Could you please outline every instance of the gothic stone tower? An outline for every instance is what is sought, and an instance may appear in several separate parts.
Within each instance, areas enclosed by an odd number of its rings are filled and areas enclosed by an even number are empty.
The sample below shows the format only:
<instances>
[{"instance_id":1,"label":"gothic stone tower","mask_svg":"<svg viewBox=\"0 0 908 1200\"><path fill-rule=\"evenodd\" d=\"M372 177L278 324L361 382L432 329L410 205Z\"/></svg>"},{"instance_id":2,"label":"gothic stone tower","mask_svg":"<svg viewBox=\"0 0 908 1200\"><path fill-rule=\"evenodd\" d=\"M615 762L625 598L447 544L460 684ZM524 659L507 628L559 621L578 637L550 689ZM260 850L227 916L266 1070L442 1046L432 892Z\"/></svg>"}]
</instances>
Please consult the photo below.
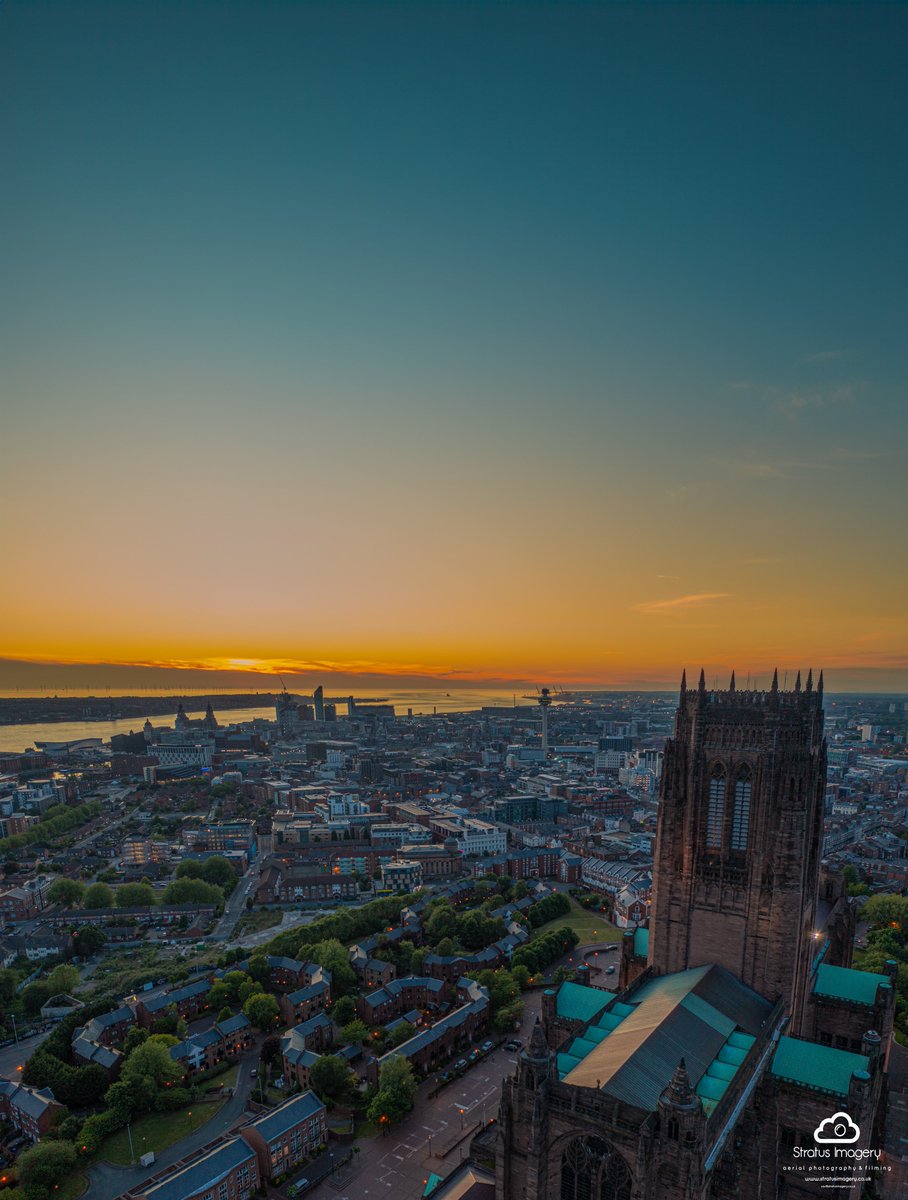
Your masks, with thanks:
<instances>
[{"instance_id":1,"label":"gothic stone tower","mask_svg":"<svg viewBox=\"0 0 908 1200\"><path fill-rule=\"evenodd\" d=\"M682 685L674 732L665 749L654 865L654 889L648 953L650 966L660 974L718 962L762 996L782 997L792 1017L792 1031L799 1031L812 956L821 849L826 762L823 733L822 674L816 691L810 674L803 691L799 673L794 692L780 692L776 674L769 692L737 691L733 674L727 691L708 691L702 671L697 691Z\"/></svg>"}]
</instances>

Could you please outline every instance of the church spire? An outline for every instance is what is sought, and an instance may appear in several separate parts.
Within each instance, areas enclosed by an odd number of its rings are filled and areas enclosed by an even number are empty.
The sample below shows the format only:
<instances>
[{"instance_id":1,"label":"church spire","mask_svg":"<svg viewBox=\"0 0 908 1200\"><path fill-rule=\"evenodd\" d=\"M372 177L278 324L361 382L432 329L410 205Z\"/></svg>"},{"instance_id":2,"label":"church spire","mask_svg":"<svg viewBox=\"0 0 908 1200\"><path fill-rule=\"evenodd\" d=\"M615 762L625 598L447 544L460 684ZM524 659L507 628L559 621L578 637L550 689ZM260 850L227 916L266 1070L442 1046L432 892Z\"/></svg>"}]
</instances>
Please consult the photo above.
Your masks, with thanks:
<instances>
[{"instance_id":1,"label":"church spire","mask_svg":"<svg viewBox=\"0 0 908 1200\"><path fill-rule=\"evenodd\" d=\"M771 688L771 692L774 694L778 693L778 670L777 667L774 671Z\"/></svg>"},{"instance_id":2,"label":"church spire","mask_svg":"<svg viewBox=\"0 0 908 1200\"><path fill-rule=\"evenodd\" d=\"M663 1106L678 1109L698 1109L700 1105L700 1100L694 1091L687 1071L685 1059L682 1057L676 1068L668 1085L661 1095L660 1102Z\"/></svg>"},{"instance_id":3,"label":"church spire","mask_svg":"<svg viewBox=\"0 0 908 1200\"><path fill-rule=\"evenodd\" d=\"M794 690L796 694L801 692L801 673L799 669L797 676Z\"/></svg>"},{"instance_id":4,"label":"church spire","mask_svg":"<svg viewBox=\"0 0 908 1200\"><path fill-rule=\"evenodd\" d=\"M680 689L682 696L686 693L687 688L686 679L686 669L687 668L683 669L681 682Z\"/></svg>"},{"instance_id":5,"label":"church spire","mask_svg":"<svg viewBox=\"0 0 908 1200\"><path fill-rule=\"evenodd\" d=\"M824 674L821 668L819 675L817 690L818 697L822 701L824 686Z\"/></svg>"},{"instance_id":6,"label":"church spire","mask_svg":"<svg viewBox=\"0 0 908 1200\"><path fill-rule=\"evenodd\" d=\"M538 1016L537 1016L528 1045L527 1052L527 1056L532 1059L539 1060L547 1058L549 1054L549 1047L542 1024Z\"/></svg>"},{"instance_id":7,"label":"church spire","mask_svg":"<svg viewBox=\"0 0 908 1200\"><path fill-rule=\"evenodd\" d=\"M810 668L808 674L806 686L806 692L810 694L813 690L813 677L812 668Z\"/></svg>"},{"instance_id":8,"label":"church spire","mask_svg":"<svg viewBox=\"0 0 908 1200\"><path fill-rule=\"evenodd\" d=\"M700 677L699 678L698 689L700 693L704 693L706 689L705 678L705 673L703 668L701 667Z\"/></svg>"},{"instance_id":9,"label":"church spire","mask_svg":"<svg viewBox=\"0 0 908 1200\"><path fill-rule=\"evenodd\" d=\"M735 674L735 670L732 670L729 687L729 691L734 692L736 689Z\"/></svg>"}]
</instances>

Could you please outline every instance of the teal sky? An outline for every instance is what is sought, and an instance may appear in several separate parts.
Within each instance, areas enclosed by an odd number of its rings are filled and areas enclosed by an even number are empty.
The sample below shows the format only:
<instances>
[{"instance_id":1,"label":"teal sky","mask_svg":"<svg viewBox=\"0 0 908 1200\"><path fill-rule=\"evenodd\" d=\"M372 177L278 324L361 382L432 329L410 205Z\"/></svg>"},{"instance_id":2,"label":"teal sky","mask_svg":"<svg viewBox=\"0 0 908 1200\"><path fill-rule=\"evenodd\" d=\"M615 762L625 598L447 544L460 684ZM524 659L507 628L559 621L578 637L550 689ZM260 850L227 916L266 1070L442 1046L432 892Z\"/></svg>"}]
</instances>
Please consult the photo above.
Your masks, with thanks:
<instances>
[{"instance_id":1,"label":"teal sky","mask_svg":"<svg viewBox=\"0 0 908 1200\"><path fill-rule=\"evenodd\" d=\"M21 581L0 600L6 658L215 665L236 658L412 673L662 681L693 660L763 669L775 661L838 663L843 682L908 686L904 546L908 360L905 220L908 9L895 5L560 5L83 3L0 4L0 399L7 452L0 482L0 550Z\"/></svg>"}]
</instances>

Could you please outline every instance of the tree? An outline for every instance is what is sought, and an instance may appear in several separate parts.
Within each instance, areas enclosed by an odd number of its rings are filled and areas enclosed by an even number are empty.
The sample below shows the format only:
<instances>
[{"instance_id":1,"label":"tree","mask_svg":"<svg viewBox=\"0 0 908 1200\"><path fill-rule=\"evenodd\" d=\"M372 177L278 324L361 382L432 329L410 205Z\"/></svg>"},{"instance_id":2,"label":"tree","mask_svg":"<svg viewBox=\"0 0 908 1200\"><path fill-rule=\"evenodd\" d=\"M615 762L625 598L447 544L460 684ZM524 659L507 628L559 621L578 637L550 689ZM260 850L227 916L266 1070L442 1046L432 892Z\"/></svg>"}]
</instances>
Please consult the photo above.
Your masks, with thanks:
<instances>
[{"instance_id":1,"label":"tree","mask_svg":"<svg viewBox=\"0 0 908 1200\"><path fill-rule=\"evenodd\" d=\"M253 995L264 993L264 988L260 982L248 978L237 988L237 999L240 1004L243 1004Z\"/></svg>"},{"instance_id":2,"label":"tree","mask_svg":"<svg viewBox=\"0 0 908 1200\"><path fill-rule=\"evenodd\" d=\"M280 1038L275 1036L269 1036L264 1039L260 1053L260 1058L263 1063L270 1064L279 1059L281 1055L281 1047Z\"/></svg>"},{"instance_id":3,"label":"tree","mask_svg":"<svg viewBox=\"0 0 908 1200\"><path fill-rule=\"evenodd\" d=\"M368 1031L367 1027L363 1021L359 1019L354 1019L342 1028L342 1038L349 1044L362 1043L368 1038Z\"/></svg>"},{"instance_id":4,"label":"tree","mask_svg":"<svg viewBox=\"0 0 908 1200\"><path fill-rule=\"evenodd\" d=\"M217 1019L218 1023L222 1022L229 1019L233 1016L233 1009L228 1005L226 1005L220 1009Z\"/></svg>"},{"instance_id":5,"label":"tree","mask_svg":"<svg viewBox=\"0 0 908 1200\"><path fill-rule=\"evenodd\" d=\"M273 1028L278 1016L279 1011L278 1004L274 996L266 993L258 993L250 996L243 1005L243 1011L249 1021L264 1032Z\"/></svg>"},{"instance_id":6,"label":"tree","mask_svg":"<svg viewBox=\"0 0 908 1200\"><path fill-rule=\"evenodd\" d=\"M123 884L117 889L116 898L116 907L127 908L150 907L156 905L156 896L154 890L150 884L140 882Z\"/></svg>"},{"instance_id":7,"label":"tree","mask_svg":"<svg viewBox=\"0 0 908 1200\"><path fill-rule=\"evenodd\" d=\"M221 888L224 894L227 895L234 890L237 882L237 874L233 867L225 857L219 855L215 855L204 862L202 878L207 882Z\"/></svg>"},{"instance_id":8,"label":"tree","mask_svg":"<svg viewBox=\"0 0 908 1200\"><path fill-rule=\"evenodd\" d=\"M17 1162L18 1173L22 1188L29 1200L45 1200L62 1181L75 1170L77 1160L75 1148L67 1141L58 1140L36 1144L19 1155Z\"/></svg>"},{"instance_id":9,"label":"tree","mask_svg":"<svg viewBox=\"0 0 908 1200\"><path fill-rule=\"evenodd\" d=\"M97 882L92 884L85 890L83 898L83 906L87 909L113 908L114 904L114 894L112 890L107 884Z\"/></svg>"},{"instance_id":10,"label":"tree","mask_svg":"<svg viewBox=\"0 0 908 1200\"><path fill-rule=\"evenodd\" d=\"M204 868L203 864L200 860L192 859L185 859L176 867L175 877L178 879L186 878L195 879L203 879L204 873Z\"/></svg>"},{"instance_id":11,"label":"tree","mask_svg":"<svg viewBox=\"0 0 908 1200\"><path fill-rule=\"evenodd\" d=\"M395 1123L408 1113L412 1107L412 1100L408 1100L397 1088L379 1089L367 1110L367 1116L369 1120L382 1127Z\"/></svg>"},{"instance_id":12,"label":"tree","mask_svg":"<svg viewBox=\"0 0 908 1200\"><path fill-rule=\"evenodd\" d=\"M178 905L182 904L213 905L219 908L223 905L224 896L221 889L200 879L186 878L179 878L168 884L163 893L163 903Z\"/></svg>"},{"instance_id":13,"label":"tree","mask_svg":"<svg viewBox=\"0 0 908 1200\"><path fill-rule=\"evenodd\" d=\"M414 1035L416 1031L414 1025L407 1021L403 1021L398 1025L396 1025L391 1033L391 1045L395 1048L401 1045Z\"/></svg>"},{"instance_id":14,"label":"tree","mask_svg":"<svg viewBox=\"0 0 908 1200\"><path fill-rule=\"evenodd\" d=\"M343 1102L352 1091L354 1076L347 1064L338 1055L321 1055L312 1066L310 1073L311 1085L322 1100L330 1099Z\"/></svg>"},{"instance_id":15,"label":"tree","mask_svg":"<svg viewBox=\"0 0 908 1200\"><path fill-rule=\"evenodd\" d=\"M106 1109L117 1114L124 1124L131 1119L135 1108L135 1099L132 1089L128 1083L121 1080L111 1085L105 1094L104 1101Z\"/></svg>"},{"instance_id":16,"label":"tree","mask_svg":"<svg viewBox=\"0 0 908 1200\"><path fill-rule=\"evenodd\" d=\"M386 1059L380 1068L379 1081L379 1088L384 1089L393 1087L401 1089L411 1101L417 1087L417 1083L410 1060L399 1054L395 1054Z\"/></svg>"},{"instance_id":17,"label":"tree","mask_svg":"<svg viewBox=\"0 0 908 1200\"><path fill-rule=\"evenodd\" d=\"M315 944L308 949L308 956L310 960L326 968L331 974L332 995L340 996L356 987L356 974L349 962L349 952L340 940L333 938Z\"/></svg>"},{"instance_id":18,"label":"tree","mask_svg":"<svg viewBox=\"0 0 908 1200\"><path fill-rule=\"evenodd\" d=\"M80 983L80 974L78 969L71 965L62 963L53 968L47 980L48 986L52 988L55 993L70 993Z\"/></svg>"},{"instance_id":19,"label":"tree","mask_svg":"<svg viewBox=\"0 0 908 1200\"><path fill-rule=\"evenodd\" d=\"M147 1030L139 1026L135 1026L127 1032L123 1047L123 1053L128 1056L136 1047L147 1041L149 1034Z\"/></svg>"},{"instance_id":20,"label":"tree","mask_svg":"<svg viewBox=\"0 0 908 1200\"><path fill-rule=\"evenodd\" d=\"M208 1003L212 1009L218 1009L228 1005L236 1001L236 992L224 981L219 981L212 986L208 994Z\"/></svg>"},{"instance_id":21,"label":"tree","mask_svg":"<svg viewBox=\"0 0 908 1200\"><path fill-rule=\"evenodd\" d=\"M338 1025L342 1027L347 1024L355 1018L356 1013L354 999L350 996L343 996L334 1003L331 1015L333 1019Z\"/></svg>"},{"instance_id":22,"label":"tree","mask_svg":"<svg viewBox=\"0 0 908 1200\"><path fill-rule=\"evenodd\" d=\"M85 885L80 881L62 877L55 880L48 890L47 898L49 903L55 904L59 903L65 908L73 908L81 902L85 891Z\"/></svg>"},{"instance_id":23,"label":"tree","mask_svg":"<svg viewBox=\"0 0 908 1200\"><path fill-rule=\"evenodd\" d=\"M436 907L428 918L425 927L425 933L426 941L430 944L436 944L444 938L456 936L458 924L456 915L452 907L447 904L441 904Z\"/></svg>"},{"instance_id":24,"label":"tree","mask_svg":"<svg viewBox=\"0 0 908 1200\"><path fill-rule=\"evenodd\" d=\"M121 1080L131 1086L135 1095L141 1100L147 1100L150 1094L152 1103L157 1092L166 1087L175 1085L182 1078L182 1068L172 1059L167 1045L162 1042L161 1035L153 1035L144 1042L133 1049L124 1062L121 1073ZM170 1044L176 1044L175 1037Z\"/></svg>"},{"instance_id":25,"label":"tree","mask_svg":"<svg viewBox=\"0 0 908 1200\"><path fill-rule=\"evenodd\" d=\"M268 981L270 970L267 958L262 952L256 952L251 957L248 964L248 973L250 978L260 983L264 984Z\"/></svg>"},{"instance_id":26,"label":"tree","mask_svg":"<svg viewBox=\"0 0 908 1200\"><path fill-rule=\"evenodd\" d=\"M31 1016L35 1016L54 993L46 980L40 980L26 986L20 994L21 999L25 1012Z\"/></svg>"},{"instance_id":27,"label":"tree","mask_svg":"<svg viewBox=\"0 0 908 1200\"><path fill-rule=\"evenodd\" d=\"M14 999L19 980L15 972L7 968L0 969L0 1002L5 1006L10 1004Z\"/></svg>"},{"instance_id":28,"label":"tree","mask_svg":"<svg viewBox=\"0 0 908 1200\"><path fill-rule=\"evenodd\" d=\"M76 950L80 957L88 957L100 951L106 943L107 939L105 932L97 926L89 925L81 928L75 933L75 942Z\"/></svg>"}]
</instances>

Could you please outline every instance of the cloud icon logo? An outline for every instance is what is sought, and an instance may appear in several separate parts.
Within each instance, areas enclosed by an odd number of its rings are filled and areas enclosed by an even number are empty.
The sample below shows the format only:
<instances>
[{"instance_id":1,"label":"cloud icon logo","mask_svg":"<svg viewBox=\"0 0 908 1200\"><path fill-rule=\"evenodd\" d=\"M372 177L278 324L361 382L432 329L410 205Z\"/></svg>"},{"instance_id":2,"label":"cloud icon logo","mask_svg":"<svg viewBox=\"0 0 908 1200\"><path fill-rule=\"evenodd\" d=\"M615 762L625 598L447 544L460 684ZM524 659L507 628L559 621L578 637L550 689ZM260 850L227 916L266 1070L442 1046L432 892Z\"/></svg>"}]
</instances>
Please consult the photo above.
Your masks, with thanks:
<instances>
[{"instance_id":1,"label":"cloud icon logo","mask_svg":"<svg viewBox=\"0 0 908 1200\"><path fill-rule=\"evenodd\" d=\"M821 1122L814 1132L814 1140L818 1143L829 1143L850 1144L856 1142L860 1135L860 1128L846 1112L838 1112Z\"/></svg>"}]
</instances>

